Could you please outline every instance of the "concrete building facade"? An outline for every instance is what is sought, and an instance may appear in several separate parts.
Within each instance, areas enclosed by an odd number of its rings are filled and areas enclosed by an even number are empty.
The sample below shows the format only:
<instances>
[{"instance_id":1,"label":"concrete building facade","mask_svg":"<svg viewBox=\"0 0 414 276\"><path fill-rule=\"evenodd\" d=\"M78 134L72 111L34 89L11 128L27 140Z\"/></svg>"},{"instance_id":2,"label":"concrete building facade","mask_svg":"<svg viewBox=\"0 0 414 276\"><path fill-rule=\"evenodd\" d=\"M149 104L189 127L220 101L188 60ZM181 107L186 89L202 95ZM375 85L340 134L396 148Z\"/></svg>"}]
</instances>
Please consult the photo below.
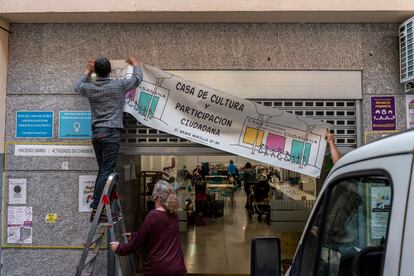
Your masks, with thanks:
<instances>
[{"instance_id":1,"label":"concrete building facade","mask_svg":"<svg viewBox=\"0 0 414 276\"><path fill-rule=\"evenodd\" d=\"M356 131L369 142L385 134L371 131L371 96L395 96L398 132L406 128L405 92L399 81L399 24L414 14L414 2L400 1L392 4L388 1L319 1L315 6L306 1L280 1L277 6L271 1L216 1L215 5L193 0L191 5L183 1L152 1L144 4L130 0L115 5L112 1L79 3L50 1L40 4L34 1L2 1L0 3L0 25L11 33L0 29L0 165L4 161L3 171L1 275L70 275L74 273L88 228L88 213L78 212L79 175L95 175L97 167L93 157L19 156L16 152L16 145L90 145L87 139L58 139L58 111L81 111L89 109L87 101L74 93L73 87L89 57L106 56L112 59L123 59L130 54L136 54L145 62L164 69L177 70L239 70L360 71L362 75L361 128ZM8 199L9 179L27 179L27 205L33 210L32 244L9 244L6 239L9 204ZM53 138L16 138L16 111L53 111ZM137 188L132 186L124 186L131 192L124 205L131 217L135 216L132 199ZM105 257L102 253L97 275L106 275ZM58 221L51 223L44 218L51 213L57 213ZM342 99L333 90L332 99ZM131 220L131 228L137 221Z\"/></svg>"}]
</instances>

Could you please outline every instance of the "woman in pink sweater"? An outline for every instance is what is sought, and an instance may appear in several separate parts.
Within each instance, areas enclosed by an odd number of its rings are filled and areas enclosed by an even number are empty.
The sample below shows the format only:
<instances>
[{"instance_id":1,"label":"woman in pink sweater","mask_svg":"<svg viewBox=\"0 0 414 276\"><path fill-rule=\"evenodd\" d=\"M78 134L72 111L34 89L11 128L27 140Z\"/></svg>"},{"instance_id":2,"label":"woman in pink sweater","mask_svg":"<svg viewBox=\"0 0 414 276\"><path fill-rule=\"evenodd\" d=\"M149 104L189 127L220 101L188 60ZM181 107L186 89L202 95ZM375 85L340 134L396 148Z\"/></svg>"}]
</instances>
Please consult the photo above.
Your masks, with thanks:
<instances>
[{"instance_id":1,"label":"woman in pink sweater","mask_svg":"<svg viewBox=\"0 0 414 276\"><path fill-rule=\"evenodd\" d=\"M142 246L146 252L146 257L143 267L142 272L144 276L165 276L170 275L179 276L183 276L187 275L182 249L179 239L179 220L177 215L177 211L179 203L173 188L168 182L161 180L155 186L152 195L156 208L152 210L147 214L143 223L137 232L132 233L128 233L130 240L127 244L121 244L118 242L111 242L111 249L117 254L122 256L131 254L136 251Z\"/></svg>"}]
</instances>

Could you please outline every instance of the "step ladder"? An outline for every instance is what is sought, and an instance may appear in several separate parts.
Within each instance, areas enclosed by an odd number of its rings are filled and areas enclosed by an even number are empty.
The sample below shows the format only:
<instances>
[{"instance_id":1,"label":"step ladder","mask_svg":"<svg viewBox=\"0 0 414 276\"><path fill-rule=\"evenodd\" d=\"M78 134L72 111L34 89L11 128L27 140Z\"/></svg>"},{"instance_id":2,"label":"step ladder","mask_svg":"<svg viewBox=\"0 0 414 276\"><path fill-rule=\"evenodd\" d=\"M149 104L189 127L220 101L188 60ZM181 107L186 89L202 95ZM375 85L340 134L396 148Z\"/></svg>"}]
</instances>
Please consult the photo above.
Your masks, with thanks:
<instances>
[{"instance_id":1,"label":"step ladder","mask_svg":"<svg viewBox=\"0 0 414 276\"><path fill-rule=\"evenodd\" d=\"M88 276L93 275L94 267L105 236L106 231L109 235L108 246L108 270L111 271L108 275L112 274L115 276L122 276L121 264L119 255L114 254L110 251L109 242L117 241L115 227L120 227L119 229L122 234L121 237L124 243L128 243L128 238L125 236L126 230L125 224L122 215L122 210L117 191L118 179L119 175L116 173L112 173L108 178L105 184L97 210L88 234L87 240L84 246L83 252L75 276ZM131 255L128 255L131 272L135 275L135 266ZM99 219L102 212L106 212L107 218L107 222L103 223L99 222ZM112 215L115 210L118 214L118 220L114 221ZM110 194L112 194L112 202L110 202ZM113 256L115 257L115 261L113 261Z\"/></svg>"}]
</instances>

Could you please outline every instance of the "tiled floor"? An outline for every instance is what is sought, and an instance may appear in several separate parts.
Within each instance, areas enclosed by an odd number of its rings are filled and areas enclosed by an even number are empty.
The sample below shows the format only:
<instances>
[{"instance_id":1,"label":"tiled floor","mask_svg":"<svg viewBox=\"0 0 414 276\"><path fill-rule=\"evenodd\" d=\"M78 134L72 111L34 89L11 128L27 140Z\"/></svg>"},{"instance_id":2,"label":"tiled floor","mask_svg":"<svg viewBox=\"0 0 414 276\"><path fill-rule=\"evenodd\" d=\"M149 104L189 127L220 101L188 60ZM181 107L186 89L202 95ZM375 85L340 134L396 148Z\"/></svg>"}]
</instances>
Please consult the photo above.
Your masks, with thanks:
<instances>
[{"instance_id":1,"label":"tiled floor","mask_svg":"<svg viewBox=\"0 0 414 276\"><path fill-rule=\"evenodd\" d=\"M220 218L210 218L206 219L206 226L199 227L189 226L188 232L183 232L181 237L185 258L186 267L189 273L222 274L250 274L250 244L252 237L267 236L275 236L281 238L282 249L281 247L282 258L291 258L296 248L297 242L299 237L299 233L276 233L270 226L263 222L258 222L256 215L251 219L248 218L246 210L244 207L246 198L243 190L238 190L235 195L236 206L232 207L228 199L224 211L224 216Z\"/></svg>"}]
</instances>

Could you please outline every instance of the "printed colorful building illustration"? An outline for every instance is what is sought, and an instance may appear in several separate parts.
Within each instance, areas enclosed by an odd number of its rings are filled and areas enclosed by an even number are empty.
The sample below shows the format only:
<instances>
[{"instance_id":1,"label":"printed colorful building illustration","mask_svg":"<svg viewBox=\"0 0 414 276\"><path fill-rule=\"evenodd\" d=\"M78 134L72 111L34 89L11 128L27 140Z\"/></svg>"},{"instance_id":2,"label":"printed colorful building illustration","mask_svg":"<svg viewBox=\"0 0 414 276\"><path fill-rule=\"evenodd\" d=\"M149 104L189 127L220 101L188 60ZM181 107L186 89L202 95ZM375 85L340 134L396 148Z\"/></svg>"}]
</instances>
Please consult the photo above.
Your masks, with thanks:
<instances>
[{"instance_id":1,"label":"printed colorful building illustration","mask_svg":"<svg viewBox=\"0 0 414 276\"><path fill-rule=\"evenodd\" d=\"M318 147L318 143L314 143L311 141L319 141L320 136L310 133L306 134L304 131L290 128L272 123L266 123L258 124L257 120L249 117L246 121L242 131L238 145L240 146L252 148L252 153L262 153L266 155L274 156L276 158L283 159L291 163L314 166L316 163L315 156L317 155ZM282 135L281 130L283 128L285 135ZM298 137L301 137L305 139L299 139ZM287 133L291 135L286 135Z\"/></svg>"}]
</instances>

